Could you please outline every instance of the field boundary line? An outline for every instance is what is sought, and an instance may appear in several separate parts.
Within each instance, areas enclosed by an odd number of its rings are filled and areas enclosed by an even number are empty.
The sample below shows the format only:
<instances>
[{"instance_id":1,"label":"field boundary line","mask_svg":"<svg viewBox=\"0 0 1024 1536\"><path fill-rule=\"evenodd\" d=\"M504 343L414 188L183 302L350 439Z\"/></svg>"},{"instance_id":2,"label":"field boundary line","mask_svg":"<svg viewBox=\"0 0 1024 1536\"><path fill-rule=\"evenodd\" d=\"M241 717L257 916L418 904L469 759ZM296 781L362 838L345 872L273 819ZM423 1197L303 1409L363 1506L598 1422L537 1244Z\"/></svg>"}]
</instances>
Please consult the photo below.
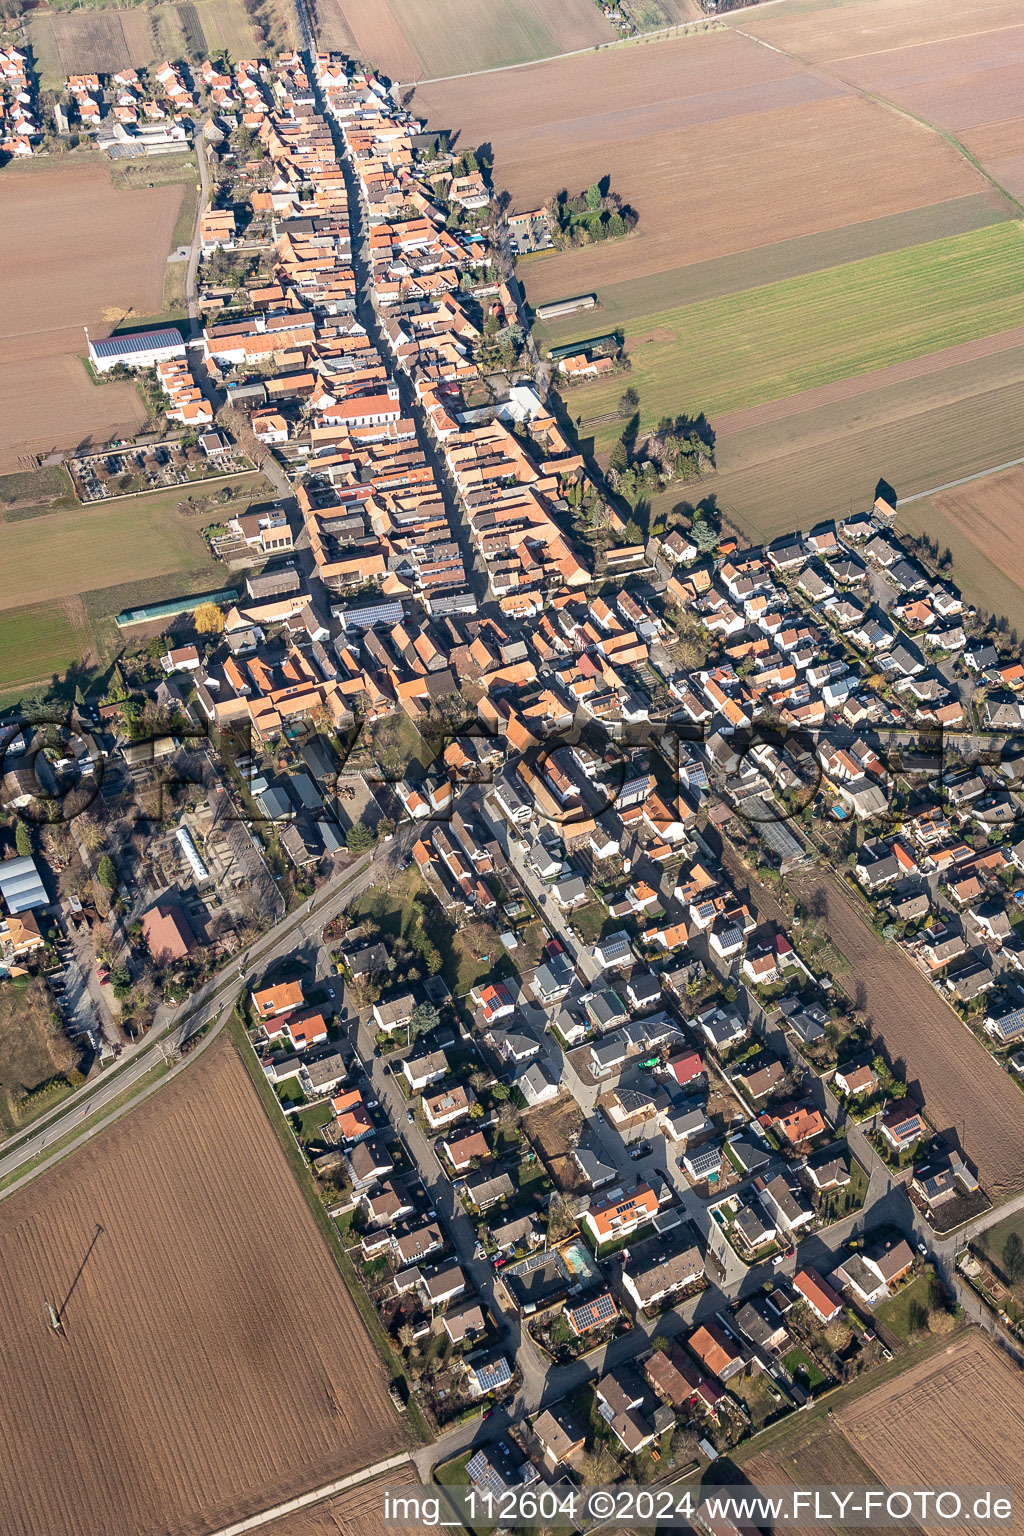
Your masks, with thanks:
<instances>
[{"instance_id":1,"label":"field boundary line","mask_svg":"<svg viewBox=\"0 0 1024 1536\"><path fill-rule=\"evenodd\" d=\"M1024 456L997 465L991 466L985 469L914 494L898 498L897 515L899 506L921 500L987 477L1008 469L1024 465Z\"/></svg>"},{"instance_id":2,"label":"field boundary line","mask_svg":"<svg viewBox=\"0 0 1024 1536\"><path fill-rule=\"evenodd\" d=\"M608 41L552 55L440 77L430 77L394 83L394 91L438 83L443 83L527 68L568 58L591 54L625 46L634 46L655 39L694 34L699 30L726 30L727 22L708 16L706 24L698 20L676 24L631 36L614 38Z\"/></svg>"},{"instance_id":3,"label":"field boundary line","mask_svg":"<svg viewBox=\"0 0 1024 1536\"><path fill-rule=\"evenodd\" d=\"M1014 217L1019 219L1024 213L1024 202L1008 189L952 131L901 105L897 101L848 79L826 61L815 63L788 49L772 44L737 26L732 29L739 35L826 78L835 79L861 97L925 128L943 140L952 148L1016 210Z\"/></svg>"},{"instance_id":4,"label":"field boundary line","mask_svg":"<svg viewBox=\"0 0 1024 1536\"><path fill-rule=\"evenodd\" d=\"M379 1463L266 1510L246 1519L212 1533L211 1536L240 1536L244 1533L268 1524L282 1517L321 1502L352 1487L356 1487L387 1472L412 1461L411 1455L406 1451Z\"/></svg>"}]
</instances>

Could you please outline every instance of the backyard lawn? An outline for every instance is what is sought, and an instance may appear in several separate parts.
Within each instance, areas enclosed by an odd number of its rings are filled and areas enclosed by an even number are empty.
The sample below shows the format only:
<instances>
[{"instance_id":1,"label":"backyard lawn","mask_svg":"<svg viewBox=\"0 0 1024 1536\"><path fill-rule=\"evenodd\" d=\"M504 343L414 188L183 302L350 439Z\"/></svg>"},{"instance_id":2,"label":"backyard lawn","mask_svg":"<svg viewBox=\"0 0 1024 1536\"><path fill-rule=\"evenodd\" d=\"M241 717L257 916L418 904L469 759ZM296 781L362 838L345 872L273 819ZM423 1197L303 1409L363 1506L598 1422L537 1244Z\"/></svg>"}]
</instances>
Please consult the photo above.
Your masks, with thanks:
<instances>
[{"instance_id":1,"label":"backyard lawn","mask_svg":"<svg viewBox=\"0 0 1024 1536\"><path fill-rule=\"evenodd\" d=\"M802 1382L812 1392L827 1379L809 1355L797 1346L788 1352L782 1359L783 1366L798 1382Z\"/></svg>"},{"instance_id":2,"label":"backyard lawn","mask_svg":"<svg viewBox=\"0 0 1024 1536\"><path fill-rule=\"evenodd\" d=\"M927 1272L917 1276L896 1295L875 1308L875 1316L900 1339L906 1342L916 1333L920 1331L920 1319L930 1313L930 1277Z\"/></svg>"},{"instance_id":3,"label":"backyard lawn","mask_svg":"<svg viewBox=\"0 0 1024 1536\"><path fill-rule=\"evenodd\" d=\"M748 1376L742 1375L729 1379L729 1390L745 1403L750 1413L754 1429L759 1431L774 1414L779 1412L782 1405L774 1394L768 1379L763 1372L756 1372Z\"/></svg>"}]
</instances>

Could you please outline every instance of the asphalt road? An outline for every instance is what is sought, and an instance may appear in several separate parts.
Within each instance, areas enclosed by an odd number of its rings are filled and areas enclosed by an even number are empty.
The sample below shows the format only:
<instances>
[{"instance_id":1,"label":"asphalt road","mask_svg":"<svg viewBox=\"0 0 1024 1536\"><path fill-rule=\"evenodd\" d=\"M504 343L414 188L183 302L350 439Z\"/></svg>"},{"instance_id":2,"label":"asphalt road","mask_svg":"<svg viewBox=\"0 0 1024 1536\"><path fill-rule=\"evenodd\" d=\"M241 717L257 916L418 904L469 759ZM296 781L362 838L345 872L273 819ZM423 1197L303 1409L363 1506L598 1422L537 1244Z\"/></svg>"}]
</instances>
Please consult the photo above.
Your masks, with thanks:
<instances>
[{"instance_id":1,"label":"asphalt road","mask_svg":"<svg viewBox=\"0 0 1024 1536\"><path fill-rule=\"evenodd\" d=\"M6 1178L136 1083L168 1052L177 1052L192 1033L233 1006L239 992L255 983L272 963L300 949L304 943L317 944L323 926L379 876L381 853L374 849L327 882L313 899L280 921L251 946L241 962L236 957L185 1002L158 1032L153 1032L123 1052L116 1066L89 1082L9 1144L0 1156L0 1179ZM417 834L410 825L397 833L391 846L394 856L402 857Z\"/></svg>"}]
</instances>

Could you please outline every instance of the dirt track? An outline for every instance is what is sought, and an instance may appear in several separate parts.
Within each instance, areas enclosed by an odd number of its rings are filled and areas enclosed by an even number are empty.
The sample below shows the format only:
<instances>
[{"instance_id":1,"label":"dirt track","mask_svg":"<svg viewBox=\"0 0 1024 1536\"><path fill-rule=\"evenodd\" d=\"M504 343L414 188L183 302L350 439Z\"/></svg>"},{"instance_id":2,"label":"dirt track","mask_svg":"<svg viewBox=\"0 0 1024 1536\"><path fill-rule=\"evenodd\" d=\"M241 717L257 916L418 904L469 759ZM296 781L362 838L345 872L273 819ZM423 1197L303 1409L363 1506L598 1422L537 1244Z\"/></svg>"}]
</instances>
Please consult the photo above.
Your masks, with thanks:
<instances>
[{"instance_id":1,"label":"dirt track","mask_svg":"<svg viewBox=\"0 0 1024 1536\"><path fill-rule=\"evenodd\" d=\"M381 1366L240 1060L227 1042L218 1044L144 1106L4 1205L0 1214L0 1356L4 1361L0 1444L0 1532L12 1536L199 1536L391 1455L404 1444L404 1428L388 1399ZM66 1317L66 1338L53 1333L46 1318L48 1301Z\"/></svg>"},{"instance_id":2,"label":"dirt track","mask_svg":"<svg viewBox=\"0 0 1024 1536\"><path fill-rule=\"evenodd\" d=\"M961 1140L966 1155L977 1167L980 1182L996 1201L1024 1189L1024 1097L898 946L880 939L837 879L822 870L811 870L791 877L790 885L805 904L814 892L825 896L828 904L827 926L830 939L848 960L851 969L840 978L844 988L856 994L892 1059L903 1061L907 1083L922 1096L926 1116L938 1131L954 1130Z\"/></svg>"}]
</instances>

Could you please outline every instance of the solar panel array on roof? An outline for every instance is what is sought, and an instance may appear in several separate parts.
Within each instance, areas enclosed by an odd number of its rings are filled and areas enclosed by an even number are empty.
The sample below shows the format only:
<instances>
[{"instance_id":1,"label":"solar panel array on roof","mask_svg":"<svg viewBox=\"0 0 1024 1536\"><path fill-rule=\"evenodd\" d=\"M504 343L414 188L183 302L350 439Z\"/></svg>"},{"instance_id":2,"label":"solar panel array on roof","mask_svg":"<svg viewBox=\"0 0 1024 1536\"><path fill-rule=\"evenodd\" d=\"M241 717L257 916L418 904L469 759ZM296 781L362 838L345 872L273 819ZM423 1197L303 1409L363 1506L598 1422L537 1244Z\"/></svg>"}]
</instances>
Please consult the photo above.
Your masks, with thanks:
<instances>
[{"instance_id":1,"label":"solar panel array on roof","mask_svg":"<svg viewBox=\"0 0 1024 1536\"><path fill-rule=\"evenodd\" d=\"M184 343L180 332L173 327L149 332L127 333L89 341L96 356L104 357L130 355L175 346L184 347Z\"/></svg>"},{"instance_id":2,"label":"solar panel array on roof","mask_svg":"<svg viewBox=\"0 0 1024 1536\"><path fill-rule=\"evenodd\" d=\"M575 1307L566 1309L566 1316L570 1327L578 1333L612 1320L618 1315L618 1308L610 1293L606 1292Z\"/></svg>"},{"instance_id":3,"label":"solar panel array on roof","mask_svg":"<svg viewBox=\"0 0 1024 1536\"><path fill-rule=\"evenodd\" d=\"M508 1383L511 1379L511 1369L506 1359L502 1356L491 1362L476 1369L476 1378L481 1393L492 1391Z\"/></svg>"}]
</instances>

